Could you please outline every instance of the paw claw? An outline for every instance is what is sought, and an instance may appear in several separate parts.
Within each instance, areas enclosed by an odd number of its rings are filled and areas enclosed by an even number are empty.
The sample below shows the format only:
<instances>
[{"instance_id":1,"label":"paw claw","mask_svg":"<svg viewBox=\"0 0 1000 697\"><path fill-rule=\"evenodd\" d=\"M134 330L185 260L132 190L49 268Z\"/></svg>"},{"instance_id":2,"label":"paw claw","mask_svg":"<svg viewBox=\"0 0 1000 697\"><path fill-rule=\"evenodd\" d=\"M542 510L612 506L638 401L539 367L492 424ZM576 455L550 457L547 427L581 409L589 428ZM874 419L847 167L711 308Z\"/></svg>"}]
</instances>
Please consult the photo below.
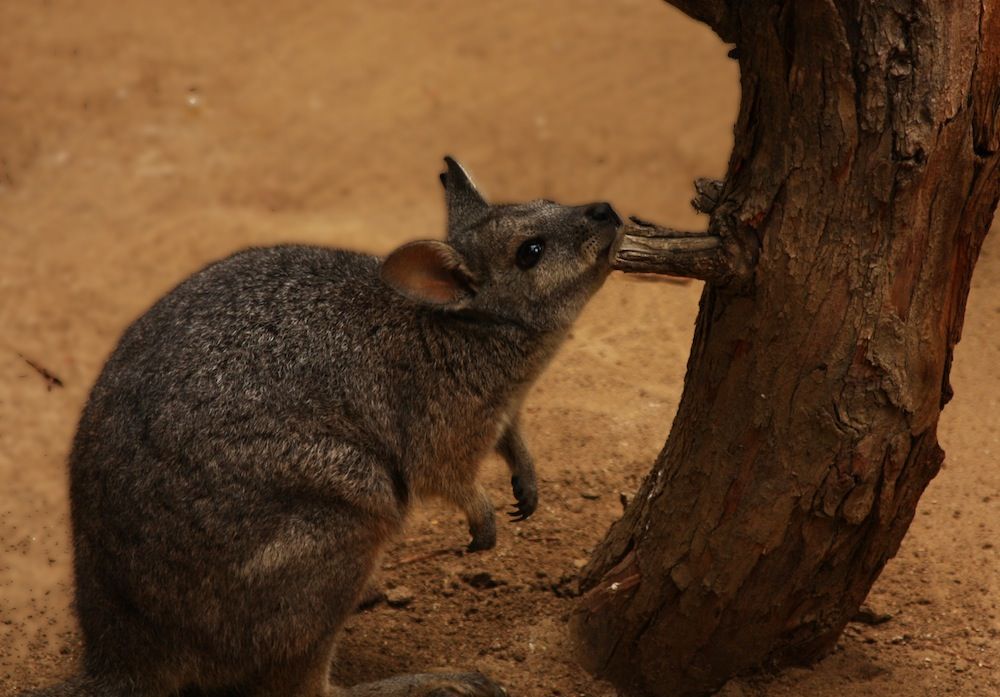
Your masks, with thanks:
<instances>
[{"instance_id":1,"label":"paw claw","mask_svg":"<svg viewBox=\"0 0 1000 697\"><path fill-rule=\"evenodd\" d=\"M531 516L535 511L537 507L537 491L533 481L530 481L527 485L516 475L511 477L512 490L516 500L513 511L507 513L515 522L524 520Z\"/></svg>"}]
</instances>

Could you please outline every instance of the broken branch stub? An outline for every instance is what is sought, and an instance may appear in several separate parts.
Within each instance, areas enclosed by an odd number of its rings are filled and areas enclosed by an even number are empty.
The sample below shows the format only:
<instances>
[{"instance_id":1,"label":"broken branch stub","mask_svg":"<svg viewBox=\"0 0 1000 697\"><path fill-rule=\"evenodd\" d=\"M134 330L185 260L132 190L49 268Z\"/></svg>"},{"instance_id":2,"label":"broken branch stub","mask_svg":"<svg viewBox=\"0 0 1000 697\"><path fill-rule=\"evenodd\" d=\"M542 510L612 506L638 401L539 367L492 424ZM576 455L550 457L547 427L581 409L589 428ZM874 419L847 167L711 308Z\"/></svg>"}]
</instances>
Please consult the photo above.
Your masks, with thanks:
<instances>
[{"instance_id":1,"label":"broken branch stub","mask_svg":"<svg viewBox=\"0 0 1000 697\"><path fill-rule=\"evenodd\" d=\"M735 275L730 255L719 236L706 233L696 233L673 230L649 223L633 221L623 226L610 251L611 264L614 269L626 272L654 273L694 278L709 281L720 281L728 279Z\"/></svg>"}]
</instances>

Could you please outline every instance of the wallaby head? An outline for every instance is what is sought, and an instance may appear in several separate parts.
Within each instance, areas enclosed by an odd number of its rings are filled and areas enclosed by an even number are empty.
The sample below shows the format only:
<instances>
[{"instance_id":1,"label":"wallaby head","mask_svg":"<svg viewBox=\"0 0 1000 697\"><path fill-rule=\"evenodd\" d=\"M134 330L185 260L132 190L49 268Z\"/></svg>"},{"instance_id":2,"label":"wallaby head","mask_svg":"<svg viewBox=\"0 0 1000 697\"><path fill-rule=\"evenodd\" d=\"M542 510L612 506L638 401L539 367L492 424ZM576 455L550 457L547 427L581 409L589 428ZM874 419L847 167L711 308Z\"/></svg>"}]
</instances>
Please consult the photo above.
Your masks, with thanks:
<instances>
[{"instance_id":1,"label":"wallaby head","mask_svg":"<svg viewBox=\"0 0 1000 697\"><path fill-rule=\"evenodd\" d=\"M446 157L447 171L440 176L446 191L448 228L447 241L425 240L409 243L392 252L383 262L381 273L383 280L409 299L448 311L470 313L507 321L538 331L557 331L567 328L610 273L608 252L622 221L609 204L602 202L579 206L565 206L544 199L518 204L489 204L466 172L454 159Z\"/></svg>"}]
</instances>

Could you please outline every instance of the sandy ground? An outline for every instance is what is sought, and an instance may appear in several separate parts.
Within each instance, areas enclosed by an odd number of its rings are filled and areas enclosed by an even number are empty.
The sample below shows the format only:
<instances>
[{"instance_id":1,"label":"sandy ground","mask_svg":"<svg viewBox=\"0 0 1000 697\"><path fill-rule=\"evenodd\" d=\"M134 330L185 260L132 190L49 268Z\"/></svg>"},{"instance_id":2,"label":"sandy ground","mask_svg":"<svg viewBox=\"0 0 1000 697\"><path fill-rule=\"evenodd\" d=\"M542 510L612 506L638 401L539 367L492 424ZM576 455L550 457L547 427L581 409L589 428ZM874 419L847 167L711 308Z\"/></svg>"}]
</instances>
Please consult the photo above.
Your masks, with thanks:
<instances>
[{"instance_id":1,"label":"sandy ground","mask_svg":"<svg viewBox=\"0 0 1000 697\"><path fill-rule=\"evenodd\" d=\"M514 2L146 2L0 2L0 500L0 696L72 673L80 648L71 613L65 460L77 415L99 368L124 326L178 281L207 262L247 245L299 241L385 252L404 240L443 234L443 212L437 174L443 153L460 155L494 199L549 197L569 203L608 198L621 210L682 227L701 224L688 207L692 177L723 173L738 97L736 67L714 36L656 0ZM541 507L529 523L503 526L496 551L465 558L454 553L466 540L460 515L437 508L422 511L387 558L386 585L412 600L400 608L383 604L356 616L343 636L335 677L349 683L443 664L479 668L506 683L512 695L611 695L612 689L583 675L567 654L564 625L571 603L566 584L620 510L619 492L632 493L664 440L679 396L700 285L644 282L615 276L589 307L570 341L526 403L525 430L541 469ZM726 697L1000 695L999 542L1000 238L988 240L976 276L954 374L956 397L944 414L941 437L949 460L927 492L905 544L876 586L869 603L894 619L878 627L851 625L835 653L815 667L727 685ZM486 474L498 505L509 497L500 463L490 462ZM50 389L25 358L49 369L64 385Z\"/></svg>"}]
</instances>

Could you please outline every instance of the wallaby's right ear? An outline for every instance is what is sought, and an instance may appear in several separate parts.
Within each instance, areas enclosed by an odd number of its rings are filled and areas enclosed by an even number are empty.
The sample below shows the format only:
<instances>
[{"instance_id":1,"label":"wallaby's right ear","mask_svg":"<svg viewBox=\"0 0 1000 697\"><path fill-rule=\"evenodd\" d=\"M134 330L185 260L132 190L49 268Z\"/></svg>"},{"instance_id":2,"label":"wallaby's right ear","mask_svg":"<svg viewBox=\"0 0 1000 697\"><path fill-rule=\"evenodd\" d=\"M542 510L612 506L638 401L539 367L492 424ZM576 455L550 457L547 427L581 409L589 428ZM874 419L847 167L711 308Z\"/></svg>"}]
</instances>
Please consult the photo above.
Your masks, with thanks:
<instances>
[{"instance_id":1,"label":"wallaby's right ear","mask_svg":"<svg viewBox=\"0 0 1000 697\"><path fill-rule=\"evenodd\" d=\"M444 159L448 170L440 175L441 180L446 190L446 198L449 235L467 229L484 218L488 212L489 206L464 168L453 157L447 156Z\"/></svg>"},{"instance_id":2,"label":"wallaby's right ear","mask_svg":"<svg viewBox=\"0 0 1000 697\"><path fill-rule=\"evenodd\" d=\"M459 252L445 242L427 240L408 243L393 251L382 263L380 273L382 280L404 296L422 303L455 309L466 306L476 294L474 280Z\"/></svg>"}]
</instances>

